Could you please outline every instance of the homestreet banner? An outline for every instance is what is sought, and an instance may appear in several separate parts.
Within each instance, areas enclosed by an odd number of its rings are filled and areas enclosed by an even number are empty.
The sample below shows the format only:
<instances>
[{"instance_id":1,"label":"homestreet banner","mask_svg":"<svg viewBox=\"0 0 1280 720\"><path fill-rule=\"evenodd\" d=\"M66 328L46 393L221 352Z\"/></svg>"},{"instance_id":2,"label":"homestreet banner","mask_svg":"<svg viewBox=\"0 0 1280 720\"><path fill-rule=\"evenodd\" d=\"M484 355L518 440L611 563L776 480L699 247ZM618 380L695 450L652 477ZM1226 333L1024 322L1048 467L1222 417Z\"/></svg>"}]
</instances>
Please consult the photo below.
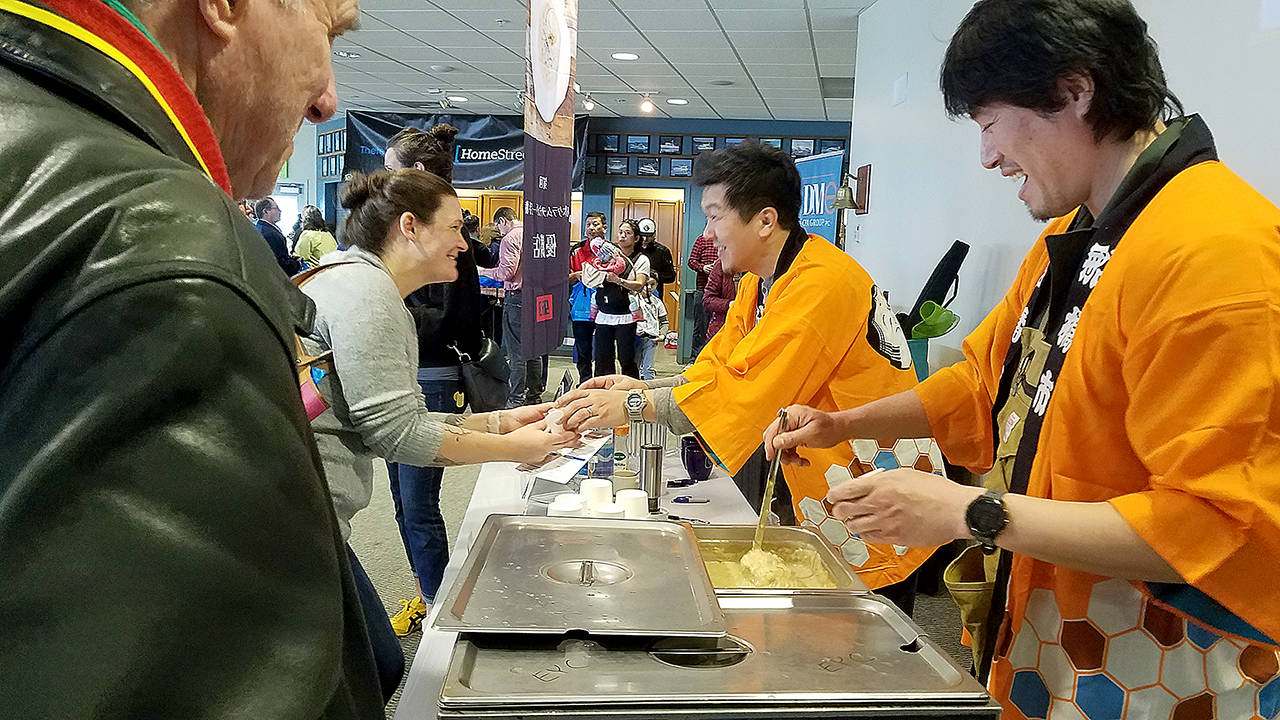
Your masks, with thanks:
<instances>
[{"instance_id":1,"label":"homestreet banner","mask_svg":"<svg viewBox=\"0 0 1280 720\"><path fill-rule=\"evenodd\" d=\"M523 189L525 146L523 119L519 116L500 116L371 112L354 110L347 113L347 147L343 174L358 171L367 173L384 167L383 157L388 139L406 126L425 130L437 124L447 123L459 128L455 151L454 186L459 188L517 190ZM587 122L585 115L574 123L573 189L580 191L583 185Z\"/></svg>"},{"instance_id":2,"label":"homestreet banner","mask_svg":"<svg viewBox=\"0 0 1280 720\"><path fill-rule=\"evenodd\" d=\"M522 257L522 332L521 355L527 360L559 347L566 331L571 191L574 175L574 147L582 148L584 143L575 139L573 75L576 50L577 0L529 0L524 128L525 132L524 237Z\"/></svg>"}]
</instances>

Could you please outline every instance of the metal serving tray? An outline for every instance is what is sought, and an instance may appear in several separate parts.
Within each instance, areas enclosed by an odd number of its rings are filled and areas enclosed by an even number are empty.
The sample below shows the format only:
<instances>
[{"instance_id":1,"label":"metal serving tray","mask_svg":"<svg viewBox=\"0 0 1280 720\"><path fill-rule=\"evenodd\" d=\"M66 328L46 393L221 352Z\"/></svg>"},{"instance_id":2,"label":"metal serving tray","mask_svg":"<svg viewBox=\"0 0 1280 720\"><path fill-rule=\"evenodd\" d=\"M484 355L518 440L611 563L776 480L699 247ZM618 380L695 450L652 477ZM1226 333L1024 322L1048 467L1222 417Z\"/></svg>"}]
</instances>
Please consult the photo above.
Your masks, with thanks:
<instances>
[{"instance_id":1,"label":"metal serving tray","mask_svg":"<svg viewBox=\"0 0 1280 720\"><path fill-rule=\"evenodd\" d=\"M725 621L688 525L660 521L493 515L487 518L433 625L438 629L474 633L564 633L577 630L599 635L721 637L725 632Z\"/></svg>"},{"instance_id":2,"label":"metal serving tray","mask_svg":"<svg viewBox=\"0 0 1280 720\"><path fill-rule=\"evenodd\" d=\"M606 707L620 713L635 707L663 708L662 714L682 715L696 708L771 708L785 713L803 707L919 707L971 706L982 714L991 706L985 690L891 604L875 595L721 596L730 635L720 639L559 638L462 636L455 646L442 688L441 707L467 712L520 710L521 715L557 708L568 713Z\"/></svg>"},{"instance_id":3,"label":"metal serving tray","mask_svg":"<svg viewBox=\"0 0 1280 720\"><path fill-rule=\"evenodd\" d=\"M815 530L808 527L766 526L764 544L766 550L772 545L802 545L815 551L832 577L836 587L832 590L804 589L738 588L716 588L717 595L813 593L834 592L844 594L852 592L867 593L869 589L825 537ZM730 550L738 554L748 552L753 542L756 525L703 525L692 527L700 550L707 549Z\"/></svg>"}]
</instances>

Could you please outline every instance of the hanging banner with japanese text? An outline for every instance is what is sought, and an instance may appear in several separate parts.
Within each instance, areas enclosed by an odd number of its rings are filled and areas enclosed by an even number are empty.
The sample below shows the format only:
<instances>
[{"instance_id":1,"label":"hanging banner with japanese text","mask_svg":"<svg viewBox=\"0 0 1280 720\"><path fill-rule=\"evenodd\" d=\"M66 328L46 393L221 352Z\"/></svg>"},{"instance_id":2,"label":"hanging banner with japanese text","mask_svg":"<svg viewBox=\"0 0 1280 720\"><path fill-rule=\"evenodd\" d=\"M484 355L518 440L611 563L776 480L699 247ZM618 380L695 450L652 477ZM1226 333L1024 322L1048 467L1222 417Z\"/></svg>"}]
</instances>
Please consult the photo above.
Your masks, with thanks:
<instances>
[{"instance_id":1,"label":"hanging banner with japanese text","mask_svg":"<svg viewBox=\"0 0 1280 720\"><path fill-rule=\"evenodd\" d=\"M567 329L567 278L569 267L570 208L574 166L574 119L575 97L573 85L577 30L577 0L529 0L525 102L524 113L525 146L522 272L522 357L527 360L547 353L561 345Z\"/></svg>"},{"instance_id":2,"label":"hanging banner with japanese text","mask_svg":"<svg viewBox=\"0 0 1280 720\"><path fill-rule=\"evenodd\" d=\"M821 236L834 243L837 239L837 211L833 206L837 191L842 183L845 153L841 150L803 158L796 160L796 166L801 178L802 190L802 201L798 223L809 233Z\"/></svg>"}]
</instances>

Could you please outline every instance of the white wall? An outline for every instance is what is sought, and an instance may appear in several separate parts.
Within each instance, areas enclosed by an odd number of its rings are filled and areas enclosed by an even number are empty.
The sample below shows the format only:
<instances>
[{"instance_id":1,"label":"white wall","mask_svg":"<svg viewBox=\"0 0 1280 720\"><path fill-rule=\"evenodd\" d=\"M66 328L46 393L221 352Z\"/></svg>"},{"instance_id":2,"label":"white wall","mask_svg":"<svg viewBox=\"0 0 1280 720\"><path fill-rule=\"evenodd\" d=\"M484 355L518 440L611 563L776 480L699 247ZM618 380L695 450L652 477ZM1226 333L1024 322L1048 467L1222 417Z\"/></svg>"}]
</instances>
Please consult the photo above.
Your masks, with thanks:
<instances>
[{"instance_id":1,"label":"white wall","mask_svg":"<svg viewBox=\"0 0 1280 720\"><path fill-rule=\"evenodd\" d=\"M937 343L956 348L1006 291L1023 256L1044 226L1032 220L1016 197L1016 185L979 166L977 127L969 120L947 121L938 87L938 73L947 42L972 3L968 0L880 0L860 15L850 167L873 164L869 214L857 216L847 213L847 249L902 306L911 305L935 265L955 237L973 246L961 271L959 296L951 307L963 317L959 327ZM1161 56L1171 87L1190 111L1202 114L1214 132L1222 158L1270 199L1280 202L1280 135L1272 129L1280 116L1280 0L1222 0L1208 5L1199 0L1134 0L1161 49ZM906 100L895 106L894 85L907 74Z\"/></svg>"},{"instance_id":2,"label":"white wall","mask_svg":"<svg viewBox=\"0 0 1280 720\"><path fill-rule=\"evenodd\" d=\"M294 139L294 151L288 163L288 173L282 173L277 182L305 183L307 189L303 205L309 204L316 205L317 181L317 129L314 124L304 121Z\"/></svg>"}]
</instances>

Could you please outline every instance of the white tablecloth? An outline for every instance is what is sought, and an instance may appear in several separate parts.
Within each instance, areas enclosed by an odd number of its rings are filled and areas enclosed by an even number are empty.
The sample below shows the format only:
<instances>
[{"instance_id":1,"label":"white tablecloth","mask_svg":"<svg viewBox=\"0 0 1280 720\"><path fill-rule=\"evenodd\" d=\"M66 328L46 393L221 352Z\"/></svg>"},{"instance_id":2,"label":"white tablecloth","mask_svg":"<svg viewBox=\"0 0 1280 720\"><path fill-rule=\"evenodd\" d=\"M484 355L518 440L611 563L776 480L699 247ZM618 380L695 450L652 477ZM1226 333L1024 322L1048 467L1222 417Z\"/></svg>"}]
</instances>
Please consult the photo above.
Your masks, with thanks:
<instances>
[{"instance_id":1,"label":"white tablecloth","mask_svg":"<svg viewBox=\"0 0 1280 720\"><path fill-rule=\"evenodd\" d=\"M512 463L488 463L483 466L452 551L437 598L444 601L484 521L491 514L521 514L527 505L521 494L527 481ZM425 622L420 646L411 667L396 712L396 720L435 720L444 676L457 634L433 630L430 626L434 616ZM708 480L690 486L665 490L661 504L664 511L678 516L702 519L717 524L752 524L758 518L729 477L716 468ZM687 478L677 449L668 451L664 458L664 477L668 479ZM669 501L675 495L691 495L708 498L710 502L705 504L677 504Z\"/></svg>"}]
</instances>

